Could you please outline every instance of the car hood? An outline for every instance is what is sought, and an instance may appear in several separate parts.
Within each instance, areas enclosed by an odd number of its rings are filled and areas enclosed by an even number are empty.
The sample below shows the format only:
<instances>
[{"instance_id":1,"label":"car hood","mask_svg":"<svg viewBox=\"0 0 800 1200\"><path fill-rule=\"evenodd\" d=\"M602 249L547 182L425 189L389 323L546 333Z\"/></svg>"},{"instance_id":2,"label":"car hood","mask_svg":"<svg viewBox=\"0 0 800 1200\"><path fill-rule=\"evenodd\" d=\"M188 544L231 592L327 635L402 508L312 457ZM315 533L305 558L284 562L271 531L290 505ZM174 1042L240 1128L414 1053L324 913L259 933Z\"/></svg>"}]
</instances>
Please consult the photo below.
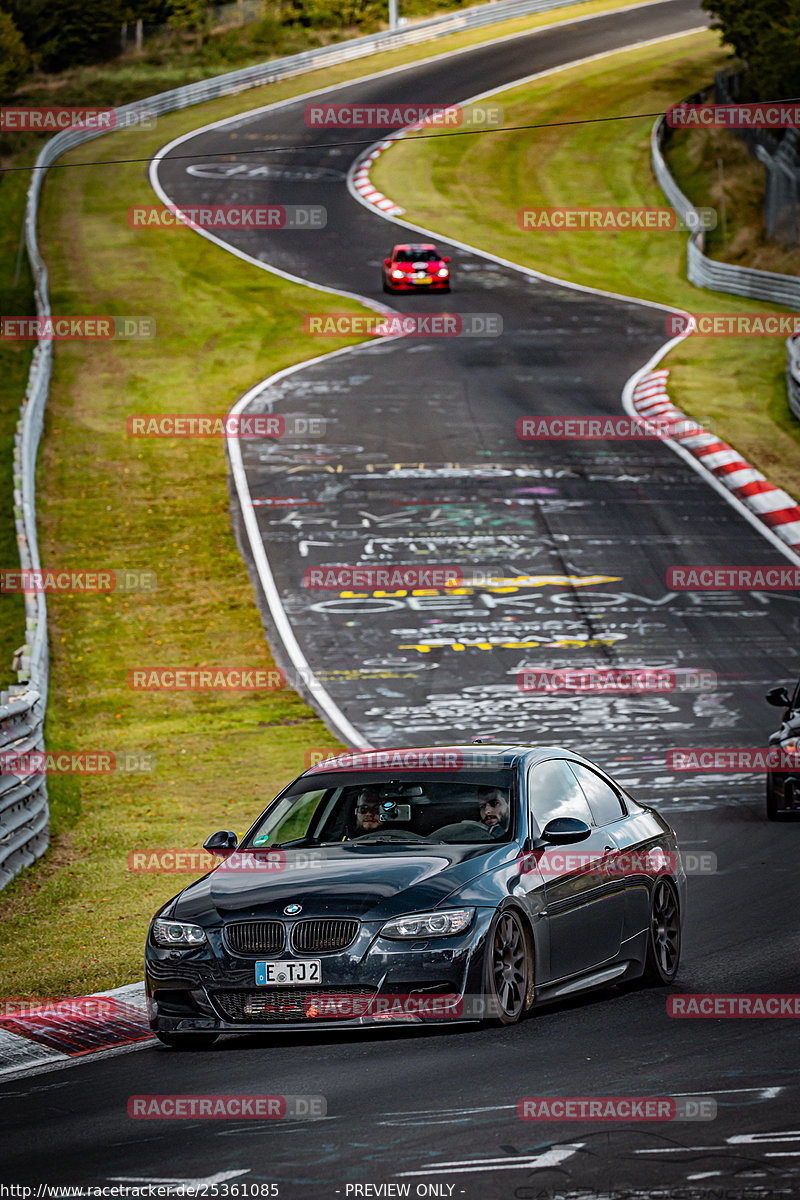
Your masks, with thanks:
<instances>
[{"instance_id":1,"label":"car hood","mask_svg":"<svg viewBox=\"0 0 800 1200\"><path fill-rule=\"evenodd\" d=\"M301 917L337 916L381 920L397 915L434 908L472 879L515 857L516 845L438 846L422 854L411 848L351 844L315 849L313 861L309 862L310 851L286 850L283 869L228 869L224 864L189 886L174 900L169 917L211 925L228 919L283 917L285 905L302 904Z\"/></svg>"}]
</instances>

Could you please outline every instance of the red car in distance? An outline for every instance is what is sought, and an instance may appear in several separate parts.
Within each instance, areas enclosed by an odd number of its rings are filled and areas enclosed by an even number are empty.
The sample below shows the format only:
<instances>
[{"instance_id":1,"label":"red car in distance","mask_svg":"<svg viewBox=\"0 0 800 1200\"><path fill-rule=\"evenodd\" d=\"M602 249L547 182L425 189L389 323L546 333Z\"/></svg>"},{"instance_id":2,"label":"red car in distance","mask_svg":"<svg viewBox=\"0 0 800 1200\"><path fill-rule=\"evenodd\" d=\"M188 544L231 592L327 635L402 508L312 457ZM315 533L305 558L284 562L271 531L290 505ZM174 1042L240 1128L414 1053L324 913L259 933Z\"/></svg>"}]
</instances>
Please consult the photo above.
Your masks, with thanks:
<instances>
[{"instance_id":1,"label":"red car in distance","mask_svg":"<svg viewBox=\"0 0 800 1200\"><path fill-rule=\"evenodd\" d=\"M418 290L450 292L450 284L449 257L441 256L435 245L427 242L427 244L399 244L394 246L390 256L384 260L382 275L384 292L416 291Z\"/></svg>"}]
</instances>

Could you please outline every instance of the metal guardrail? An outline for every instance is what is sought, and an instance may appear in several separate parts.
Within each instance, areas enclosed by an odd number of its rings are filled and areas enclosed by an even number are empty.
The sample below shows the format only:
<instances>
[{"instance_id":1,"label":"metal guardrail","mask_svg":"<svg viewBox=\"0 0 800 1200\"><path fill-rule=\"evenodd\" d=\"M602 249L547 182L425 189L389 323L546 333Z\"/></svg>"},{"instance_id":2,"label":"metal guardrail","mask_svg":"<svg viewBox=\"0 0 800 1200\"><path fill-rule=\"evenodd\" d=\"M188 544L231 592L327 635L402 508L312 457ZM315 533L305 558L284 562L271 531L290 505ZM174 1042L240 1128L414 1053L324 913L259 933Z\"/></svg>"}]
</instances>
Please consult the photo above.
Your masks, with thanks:
<instances>
[{"instance_id":1,"label":"metal guardrail","mask_svg":"<svg viewBox=\"0 0 800 1200\"><path fill-rule=\"evenodd\" d=\"M473 29L578 3L582 0L499 0L421 22L393 31L384 31L230 72L149 97L115 109L117 129L135 125L149 118L325 67L438 38L462 30ZM26 641L13 657L18 683L0 696L0 747L42 749L49 667L45 597L42 593L25 595ZM40 570L36 525L35 494L35 468L52 368L52 341L41 340L34 352L14 444L14 508L21 567L25 569ZM0 775L0 888L45 851L49 840L49 814L45 775L26 778ZM105 130L69 129L48 140L37 157L28 191L25 218L26 246L34 277L37 315L50 315L47 268L39 252L36 229L39 197L47 168L66 151L105 134Z\"/></svg>"},{"instance_id":2,"label":"metal guardrail","mask_svg":"<svg viewBox=\"0 0 800 1200\"><path fill-rule=\"evenodd\" d=\"M667 168L662 151L667 128L664 117L658 117L651 132L651 160L655 176L670 204L690 228L694 228L687 245L687 278L696 286L776 303L800 312L800 277L744 267L711 259L704 254L705 234L699 213L680 189ZM800 365L796 338L787 340L787 385L790 405L795 413L800 418ZM690 97L687 103L691 103L696 97Z\"/></svg>"},{"instance_id":3,"label":"metal guardrail","mask_svg":"<svg viewBox=\"0 0 800 1200\"><path fill-rule=\"evenodd\" d=\"M787 365L786 369L787 381L787 388L790 406L795 415L800 419L800 334L787 339Z\"/></svg>"},{"instance_id":4,"label":"metal guardrail","mask_svg":"<svg viewBox=\"0 0 800 1200\"><path fill-rule=\"evenodd\" d=\"M687 249L688 257L687 279L697 286L763 300L800 309L800 277L765 271L713 260L704 254L705 233L700 214L681 191L667 168L662 151L662 147L667 127L663 117L658 117L651 132L651 157L654 173L670 204L693 231L690 235Z\"/></svg>"}]
</instances>

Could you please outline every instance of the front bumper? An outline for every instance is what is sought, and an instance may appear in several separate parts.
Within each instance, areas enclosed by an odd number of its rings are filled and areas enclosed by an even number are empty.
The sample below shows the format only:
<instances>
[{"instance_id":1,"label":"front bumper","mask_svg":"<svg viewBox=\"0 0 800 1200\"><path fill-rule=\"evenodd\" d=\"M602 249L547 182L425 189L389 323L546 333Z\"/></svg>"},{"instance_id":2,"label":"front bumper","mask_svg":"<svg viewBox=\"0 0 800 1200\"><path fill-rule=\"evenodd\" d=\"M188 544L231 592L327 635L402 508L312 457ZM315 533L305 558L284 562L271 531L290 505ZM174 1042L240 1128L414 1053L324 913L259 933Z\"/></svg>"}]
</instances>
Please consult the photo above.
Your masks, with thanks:
<instances>
[{"instance_id":1,"label":"front bumper","mask_svg":"<svg viewBox=\"0 0 800 1200\"><path fill-rule=\"evenodd\" d=\"M264 987L255 985L255 961L292 961L291 955L235 955L228 950L220 929L207 931L208 945L183 951L159 948L148 939L145 960L145 978L150 1028L157 1032L257 1033L272 1030L345 1029L392 1025L447 1024L481 1019L473 999L482 995L484 944L493 909L478 909L470 929L458 937L403 942L380 937L375 924L364 923L353 945L341 953L316 955L322 962L322 983L310 986L286 988ZM436 997L469 997L466 1003L451 1005ZM408 998L408 1002L398 1003L396 997ZM264 1012L256 1011L263 1002Z\"/></svg>"},{"instance_id":2,"label":"front bumper","mask_svg":"<svg viewBox=\"0 0 800 1200\"><path fill-rule=\"evenodd\" d=\"M450 277L442 279L435 278L429 283L419 283L411 279L397 280L389 278L386 281L388 287L395 291L425 291L450 290Z\"/></svg>"}]
</instances>

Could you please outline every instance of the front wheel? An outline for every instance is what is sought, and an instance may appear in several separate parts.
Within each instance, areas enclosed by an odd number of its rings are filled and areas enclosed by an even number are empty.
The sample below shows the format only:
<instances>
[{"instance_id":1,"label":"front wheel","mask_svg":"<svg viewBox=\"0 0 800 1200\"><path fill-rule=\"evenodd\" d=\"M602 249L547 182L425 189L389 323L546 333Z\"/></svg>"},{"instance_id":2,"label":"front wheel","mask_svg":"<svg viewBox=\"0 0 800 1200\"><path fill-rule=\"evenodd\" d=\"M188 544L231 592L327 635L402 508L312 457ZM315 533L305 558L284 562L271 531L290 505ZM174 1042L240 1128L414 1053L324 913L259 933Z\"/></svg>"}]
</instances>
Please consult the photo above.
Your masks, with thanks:
<instances>
[{"instance_id":1,"label":"front wheel","mask_svg":"<svg viewBox=\"0 0 800 1200\"><path fill-rule=\"evenodd\" d=\"M217 1039L218 1035L214 1033L175 1033L156 1031L156 1036L161 1043L176 1050L197 1051L209 1049Z\"/></svg>"},{"instance_id":2,"label":"front wheel","mask_svg":"<svg viewBox=\"0 0 800 1200\"><path fill-rule=\"evenodd\" d=\"M645 967L641 980L642 984L655 986L673 983L677 973L681 949L681 923L677 890L670 879L661 878L656 880L652 893L650 926L648 932L647 953Z\"/></svg>"},{"instance_id":3,"label":"front wheel","mask_svg":"<svg viewBox=\"0 0 800 1200\"><path fill-rule=\"evenodd\" d=\"M779 776L777 781L768 775L766 794L766 815L768 820L775 821L787 821L800 812L797 807L796 783L793 777L782 783Z\"/></svg>"},{"instance_id":4,"label":"front wheel","mask_svg":"<svg viewBox=\"0 0 800 1200\"><path fill-rule=\"evenodd\" d=\"M484 995L490 1007L489 1017L503 1025L515 1024L530 1006L533 996L534 974L532 956L528 939L521 917L511 908L495 915L487 937L484 982Z\"/></svg>"}]
</instances>

